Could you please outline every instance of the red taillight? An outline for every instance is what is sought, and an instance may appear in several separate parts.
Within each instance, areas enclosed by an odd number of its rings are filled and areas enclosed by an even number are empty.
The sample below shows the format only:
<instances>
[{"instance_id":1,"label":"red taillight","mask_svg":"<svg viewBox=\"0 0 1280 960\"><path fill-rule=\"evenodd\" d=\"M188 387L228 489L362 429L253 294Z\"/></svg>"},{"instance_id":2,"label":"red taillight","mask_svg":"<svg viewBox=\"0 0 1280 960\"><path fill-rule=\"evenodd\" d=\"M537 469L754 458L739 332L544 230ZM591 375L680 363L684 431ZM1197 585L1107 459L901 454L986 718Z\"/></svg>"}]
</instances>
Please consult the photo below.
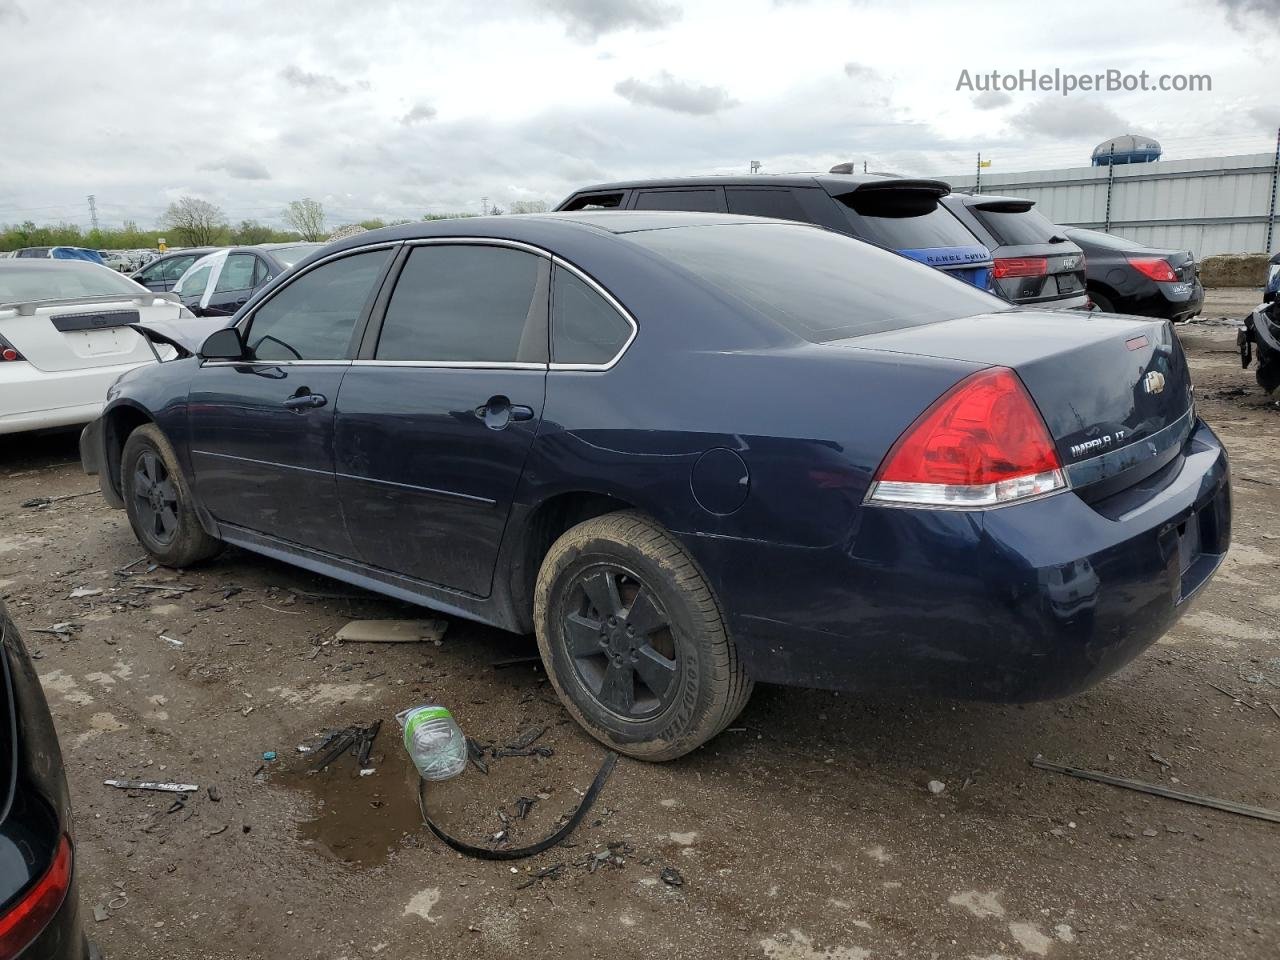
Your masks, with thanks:
<instances>
[{"instance_id":1,"label":"red taillight","mask_svg":"<svg viewBox=\"0 0 1280 960\"><path fill-rule=\"evenodd\" d=\"M45 873L0 919L0 957L13 957L22 952L49 923L62 905L69 890L72 873L72 848L69 838L63 835L59 843L52 863Z\"/></svg>"},{"instance_id":2,"label":"red taillight","mask_svg":"<svg viewBox=\"0 0 1280 960\"><path fill-rule=\"evenodd\" d=\"M0 336L0 362L19 361L24 359L20 353L6 340Z\"/></svg>"},{"instance_id":3,"label":"red taillight","mask_svg":"<svg viewBox=\"0 0 1280 960\"><path fill-rule=\"evenodd\" d=\"M1159 282L1171 282L1178 279L1170 264L1164 259L1157 257L1144 257L1130 256L1126 258L1130 265L1150 279Z\"/></svg>"},{"instance_id":4,"label":"red taillight","mask_svg":"<svg viewBox=\"0 0 1280 960\"><path fill-rule=\"evenodd\" d=\"M981 507L1001 504L1062 489L1067 485L1053 441L1039 412L1018 376L1009 368L992 368L972 375L944 394L904 432L882 463L869 497L871 501L951 507Z\"/></svg>"},{"instance_id":5,"label":"red taillight","mask_svg":"<svg viewBox=\"0 0 1280 960\"><path fill-rule=\"evenodd\" d=\"M1014 258L998 258L994 259L993 274L997 279L1046 276L1048 272L1048 265L1047 258L1041 257L1018 257Z\"/></svg>"}]
</instances>

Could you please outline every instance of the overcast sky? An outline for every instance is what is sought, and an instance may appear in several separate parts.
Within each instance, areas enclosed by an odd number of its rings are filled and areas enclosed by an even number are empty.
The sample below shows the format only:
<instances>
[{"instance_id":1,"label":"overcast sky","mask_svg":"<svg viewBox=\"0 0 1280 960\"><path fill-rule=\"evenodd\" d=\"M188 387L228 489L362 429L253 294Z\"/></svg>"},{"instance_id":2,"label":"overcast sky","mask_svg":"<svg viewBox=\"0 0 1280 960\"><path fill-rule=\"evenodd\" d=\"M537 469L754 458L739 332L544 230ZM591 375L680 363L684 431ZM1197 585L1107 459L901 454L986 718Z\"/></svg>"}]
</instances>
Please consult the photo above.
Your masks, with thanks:
<instances>
[{"instance_id":1,"label":"overcast sky","mask_svg":"<svg viewBox=\"0 0 1280 960\"><path fill-rule=\"evenodd\" d=\"M189 193L219 203L233 222L248 218L276 223L286 201L308 195L324 202L331 223L481 209L481 197L505 207L519 198L555 203L577 186L626 177L740 171L757 159L766 173L824 169L843 159L915 176L971 173L979 149L998 172L1088 164L1090 148L1106 137L1130 131L1156 136L1168 159L1271 151L1280 117L1277 90L1280 0L1078 0L1053 4L1024 0L961 4L939 0L734 0L488 0L484 3L300 0L137 3L126 0L0 0L0 222L66 220L88 225L86 194L95 193L104 225L130 218L150 227L171 200ZM978 94L955 90L960 73L1056 69L1079 73L1116 70L1212 75L1211 93Z\"/></svg>"}]
</instances>

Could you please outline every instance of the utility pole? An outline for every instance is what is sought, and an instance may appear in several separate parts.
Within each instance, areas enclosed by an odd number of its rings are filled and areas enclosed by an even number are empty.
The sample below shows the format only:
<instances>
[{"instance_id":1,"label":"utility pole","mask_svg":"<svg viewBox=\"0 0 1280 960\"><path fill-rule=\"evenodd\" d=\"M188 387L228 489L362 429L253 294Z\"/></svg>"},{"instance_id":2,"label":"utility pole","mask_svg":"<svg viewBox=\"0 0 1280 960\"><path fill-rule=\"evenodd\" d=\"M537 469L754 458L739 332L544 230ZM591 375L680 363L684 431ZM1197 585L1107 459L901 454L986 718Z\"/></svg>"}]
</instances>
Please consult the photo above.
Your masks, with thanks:
<instances>
[{"instance_id":1,"label":"utility pole","mask_svg":"<svg viewBox=\"0 0 1280 960\"><path fill-rule=\"evenodd\" d=\"M482 215L488 215L488 197L482 197Z\"/></svg>"},{"instance_id":2,"label":"utility pole","mask_svg":"<svg viewBox=\"0 0 1280 960\"><path fill-rule=\"evenodd\" d=\"M754 160L750 162L750 173L755 174L759 172L762 165L760 161Z\"/></svg>"},{"instance_id":3,"label":"utility pole","mask_svg":"<svg viewBox=\"0 0 1280 960\"><path fill-rule=\"evenodd\" d=\"M1270 199L1268 213L1265 251L1269 256L1272 251L1277 194L1278 186L1280 186L1280 129L1277 129L1277 143L1272 170Z\"/></svg>"},{"instance_id":4,"label":"utility pole","mask_svg":"<svg viewBox=\"0 0 1280 960\"><path fill-rule=\"evenodd\" d=\"M1114 178L1114 171L1115 165L1114 160L1115 146L1112 142L1110 149L1110 161L1108 164L1108 172L1105 213L1104 222L1104 232L1109 233L1111 220L1112 197Z\"/></svg>"},{"instance_id":5,"label":"utility pole","mask_svg":"<svg viewBox=\"0 0 1280 960\"><path fill-rule=\"evenodd\" d=\"M867 172L867 162L864 158L863 165L863 173L866 174Z\"/></svg>"},{"instance_id":6,"label":"utility pole","mask_svg":"<svg viewBox=\"0 0 1280 960\"><path fill-rule=\"evenodd\" d=\"M87 198L91 224L91 230L95 233L99 232L99 223L96 205L96 196L91 194Z\"/></svg>"},{"instance_id":7,"label":"utility pole","mask_svg":"<svg viewBox=\"0 0 1280 960\"><path fill-rule=\"evenodd\" d=\"M981 193L981 172L982 166L981 153L977 152L977 159L975 183L974 194L976 195Z\"/></svg>"}]
</instances>

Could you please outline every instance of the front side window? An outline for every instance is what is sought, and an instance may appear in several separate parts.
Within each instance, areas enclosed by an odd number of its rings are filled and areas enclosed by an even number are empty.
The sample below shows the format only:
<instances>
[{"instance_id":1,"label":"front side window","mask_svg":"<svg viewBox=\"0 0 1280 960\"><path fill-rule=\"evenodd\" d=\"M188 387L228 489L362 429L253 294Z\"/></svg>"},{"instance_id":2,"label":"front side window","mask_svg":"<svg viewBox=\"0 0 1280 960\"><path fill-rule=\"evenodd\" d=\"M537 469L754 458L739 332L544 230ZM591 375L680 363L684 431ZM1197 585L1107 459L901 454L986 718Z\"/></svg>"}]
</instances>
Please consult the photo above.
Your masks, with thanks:
<instances>
[{"instance_id":1,"label":"front side window","mask_svg":"<svg viewBox=\"0 0 1280 960\"><path fill-rule=\"evenodd\" d=\"M392 251L384 249L351 255L317 267L286 286L254 312L245 338L251 358L262 360L333 360L346 358L352 334Z\"/></svg>"},{"instance_id":2,"label":"front side window","mask_svg":"<svg viewBox=\"0 0 1280 960\"><path fill-rule=\"evenodd\" d=\"M557 266L553 277L551 318L552 342L552 362L560 363L602 365L610 363L627 343L632 331L631 325L598 293L571 271Z\"/></svg>"},{"instance_id":3,"label":"front side window","mask_svg":"<svg viewBox=\"0 0 1280 960\"><path fill-rule=\"evenodd\" d=\"M159 265L157 269L148 273L148 279L152 281L163 280L177 280L196 260L197 256L185 256L183 257L175 257Z\"/></svg>"},{"instance_id":4,"label":"front side window","mask_svg":"<svg viewBox=\"0 0 1280 960\"><path fill-rule=\"evenodd\" d=\"M545 315L546 297L545 260L531 253L499 246L461 244L419 246L411 252L388 304L375 355L379 360L504 363L544 361L546 352Z\"/></svg>"},{"instance_id":5,"label":"front side window","mask_svg":"<svg viewBox=\"0 0 1280 960\"><path fill-rule=\"evenodd\" d=\"M252 288L254 284L254 274L257 258L251 254L231 254L224 264L215 288L215 293L246 290Z\"/></svg>"}]
</instances>

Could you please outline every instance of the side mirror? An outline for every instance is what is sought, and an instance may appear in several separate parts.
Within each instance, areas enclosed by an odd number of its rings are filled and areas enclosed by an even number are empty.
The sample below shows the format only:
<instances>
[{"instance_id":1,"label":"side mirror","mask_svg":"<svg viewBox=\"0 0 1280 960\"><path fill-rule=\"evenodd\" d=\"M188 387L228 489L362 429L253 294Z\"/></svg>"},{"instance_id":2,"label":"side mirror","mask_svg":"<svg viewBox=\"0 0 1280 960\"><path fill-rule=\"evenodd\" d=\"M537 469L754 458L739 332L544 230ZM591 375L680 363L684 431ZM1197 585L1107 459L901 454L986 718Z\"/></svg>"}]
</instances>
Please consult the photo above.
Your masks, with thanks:
<instances>
[{"instance_id":1,"label":"side mirror","mask_svg":"<svg viewBox=\"0 0 1280 960\"><path fill-rule=\"evenodd\" d=\"M199 351L199 358L206 360L242 360L245 356L245 348L239 330L233 326L215 331L205 340Z\"/></svg>"}]
</instances>

